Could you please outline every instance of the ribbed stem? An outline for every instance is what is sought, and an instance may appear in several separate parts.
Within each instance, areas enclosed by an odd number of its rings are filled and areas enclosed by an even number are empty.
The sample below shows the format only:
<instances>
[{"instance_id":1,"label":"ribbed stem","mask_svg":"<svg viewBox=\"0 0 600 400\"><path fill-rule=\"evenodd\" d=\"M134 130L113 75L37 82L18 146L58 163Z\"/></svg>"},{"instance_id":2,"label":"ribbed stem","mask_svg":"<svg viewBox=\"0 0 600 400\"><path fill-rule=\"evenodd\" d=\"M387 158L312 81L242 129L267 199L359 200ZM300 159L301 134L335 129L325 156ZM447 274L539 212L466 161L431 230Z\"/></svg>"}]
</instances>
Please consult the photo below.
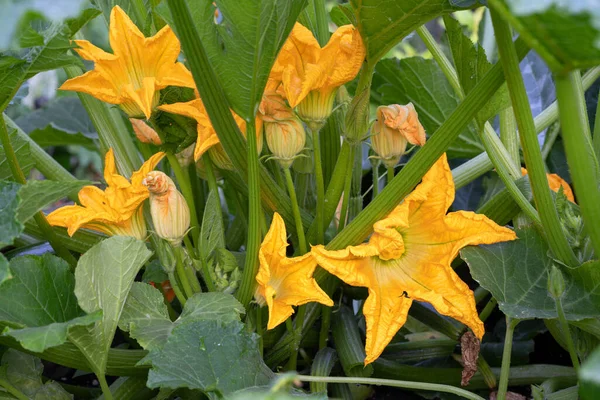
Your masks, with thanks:
<instances>
[{"instance_id":1,"label":"ribbed stem","mask_svg":"<svg viewBox=\"0 0 600 400\"><path fill-rule=\"evenodd\" d=\"M394 167L392 166L388 166L387 169L387 184L390 184L394 177L395 171Z\"/></svg>"},{"instance_id":2,"label":"ribbed stem","mask_svg":"<svg viewBox=\"0 0 600 400\"><path fill-rule=\"evenodd\" d=\"M318 131L307 128L312 135L314 155L314 162L316 186L316 190L317 200L315 218L317 225L317 244L324 244L324 214L325 194L324 181L322 169L322 164L319 135Z\"/></svg>"},{"instance_id":3,"label":"ribbed stem","mask_svg":"<svg viewBox=\"0 0 600 400\"><path fill-rule=\"evenodd\" d=\"M593 142L593 146L596 156L596 158L600 160L600 101L598 101L595 116L594 123ZM599 99L600 97L600 92L599 95Z\"/></svg>"},{"instance_id":4,"label":"ribbed stem","mask_svg":"<svg viewBox=\"0 0 600 400\"><path fill-rule=\"evenodd\" d=\"M169 279L172 289L173 287L174 292L182 307L185 306L186 302L187 299L185 294L180 287L179 281L174 271L169 271L168 274Z\"/></svg>"},{"instance_id":5,"label":"ribbed stem","mask_svg":"<svg viewBox=\"0 0 600 400\"><path fill-rule=\"evenodd\" d=\"M498 400L506 400L506 396L508 385L508 380L510 372L511 355L512 349L514 329L515 329L520 320L511 318L506 315L506 331L502 359L502 363L499 383L497 397Z\"/></svg>"},{"instance_id":6,"label":"ribbed stem","mask_svg":"<svg viewBox=\"0 0 600 400\"><path fill-rule=\"evenodd\" d=\"M527 167L534 196L535 203L540 213L540 217L550 248L557 258L567 265L575 267L578 262L561 227L558 215L549 188L544 163L538 141L533 118L527 94L519 66L519 60L512 39L512 34L509 26L496 12L494 6L498 1L490 0L492 20L500 57L500 63L503 67L520 135L526 167Z\"/></svg>"},{"instance_id":7,"label":"ribbed stem","mask_svg":"<svg viewBox=\"0 0 600 400\"><path fill-rule=\"evenodd\" d=\"M323 348L318 351L311 366L311 376L329 376L338 358L335 350L331 348ZM327 383L323 382L311 382L310 387L311 394L318 393L327 394Z\"/></svg>"},{"instance_id":8,"label":"ribbed stem","mask_svg":"<svg viewBox=\"0 0 600 400\"><path fill-rule=\"evenodd\" d=\"M555 299L556 308L558 317L563 333L567 346L568 350L574 369L578 373L580 368L580 364L575 347L568 322L566 318L562 304L562 301L560 297Z\"/></svg>"},{"instance_id":9,"label":"ribbed stem","mask_svg":"<svg viewBox=\"0 0 600 400\"><path fill-rule=\"evenodd\" d=\"M519 139L517 131L516 119L515 119L512 107L509 107L500 111L500 138L517 168L520 168L519 143Z\"/></svg>"},{"instance_id":10,"label":"ribbed stem","mask_svg":"<svg viewBox=\"0 0 600 400\"><path fill-rule=\"evenodd\" d=\"M351 195L351 191L352 181L353 175L351 171L346 171L342 204L338 226L338 232L344 229L344 227L348 218L348 211L349 203ZM356 145L351 145L350 150L350 160L355 158Z\"/></svg>"},{"instance_id":11,"label":"ribbed stem","mask_svg":"<svg viewBox=\"0 0 600 400\"><path fill-rule=\"evenodd\" d=\"M307 247L306 240L301 220L300 210L297 198L293 180L292 179L291 173L289 168L284 168L284 173L286 181L288 191L292 204L292 209L294 214L294 218L296 222L296 232L298 237L300 254L305 254L307 251Z\"/></svg>"},{"instance_id":12,"label":"ribbed stem","mask_svg":"<svg viewBox=\"0 0 600 400\"><path fill-rule=\"evenodd\" d=\"M379 161L376 165L372 166L372 174L373 178L372 179L373 184L372 191L373 191L372 195L372 199L374 199L379 193L379 165L380 167Z\"/></svg>"}]
</instances>

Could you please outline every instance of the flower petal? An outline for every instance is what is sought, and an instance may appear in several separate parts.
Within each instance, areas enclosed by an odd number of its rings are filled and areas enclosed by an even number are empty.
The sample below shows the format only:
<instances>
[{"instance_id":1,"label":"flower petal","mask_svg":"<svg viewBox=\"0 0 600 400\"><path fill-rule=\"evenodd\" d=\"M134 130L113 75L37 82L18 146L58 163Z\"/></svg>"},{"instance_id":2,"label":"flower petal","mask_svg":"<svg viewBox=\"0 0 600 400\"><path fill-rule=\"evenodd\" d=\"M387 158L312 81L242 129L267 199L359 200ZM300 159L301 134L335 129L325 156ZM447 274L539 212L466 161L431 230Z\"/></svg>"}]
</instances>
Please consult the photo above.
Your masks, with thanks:
<instances>
[{"instance_id":1,"label":"flower petal","mask_svg":"<svg viewBox=\"0 0 600 400\"><path fill-rule=\"evenodd\" d=\"M85 93L89 94L105 102L113 104L118 104L121 102L121 98L115 89L112 82L108 80L100 73L97 71L93 70L87 72L80 76L67 80L60 86L59 90L67 90Z\"/></svg>"},{"instance_id":2,"label":"flower petal","mask_svg":"<svg viewBox=\"0 0 600 400\"><path fill-rule=\"evenodd\" d=\"M375 283L373 272L370 263L369 258L378 254L378 250L372 244L362 244L358 246L350 246L345 249L333 251L327 251L323 245L312 246L311 252L320 266L332 274L337 276L349 285L367 287Z\"/></svg>"}]
</instances>

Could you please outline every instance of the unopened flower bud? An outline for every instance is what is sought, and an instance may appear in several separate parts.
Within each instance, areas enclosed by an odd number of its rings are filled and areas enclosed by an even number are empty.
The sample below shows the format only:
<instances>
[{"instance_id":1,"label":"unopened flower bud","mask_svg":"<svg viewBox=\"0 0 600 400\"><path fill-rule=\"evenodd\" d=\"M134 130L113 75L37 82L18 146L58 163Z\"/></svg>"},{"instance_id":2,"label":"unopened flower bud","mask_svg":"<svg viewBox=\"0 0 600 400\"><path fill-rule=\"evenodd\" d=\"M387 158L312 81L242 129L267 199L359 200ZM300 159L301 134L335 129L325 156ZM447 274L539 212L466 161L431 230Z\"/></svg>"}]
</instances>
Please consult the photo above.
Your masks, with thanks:
<instances>
[{"instance_id":1,"label":"unopened flower bud","mask_svg":"<svg viewBox=\"0 0 600 400\"><path fill-rule=\"evenodd\" d=\"M565 283L563 275L559 268L555 265L553 265L549 273L548 282L548 290L552 297L556 299L561 298L565 291Z\"/></svg>"},{"instance_id":2,"label":"unopened flower bud","mask_svg":"<svg viewBox=\"0 0 600 400\"><path fill-rule=\"evenodd\" d=\"M195 144L192 144L186 148L175 155L177 159L178 162L182 168L186 168L190 165L191 165L194 160L194 152Z\"/></svg>"},{"instance_id":3,"label":"unopened flower bud","mask_svg":"<svg viewBox=\"0 0 600 400\"><path fill-rule=\"evenodd\" d=\"M297 156L303 149L305 145L306 136L304 128L301 122L296 118L278 122L265 122L265 133L268 146L274 157L280 164L284 168L289 168Z\"/></svg>"},{"instance_id":4,"label":"unopened flower bud","mask_svg":"<svg viewBox=\"0 0 600 400\"><path fill-rule=\"evenodd\" d=\"M144 179L142 183L149 188L150 196L150 208L155 230L158 236L168 241L175 246L179 246L190 225L190 213L189 208L183 196L177 189L172 179L162 172L158 171L151 171Z\"/></svg>"},{"instance_id":5,"label":"unopened flower bud","mask_svg":"<svg viewBox=\"0 0 600 400\"><path fill-rule=\"evenodd\" d=\"M388 106L380 106L377 110L377 120L372 129L371 143L374 150L387 167L392 167L396 165L406 149L407 143L421 146L425 144L426 138L425 130L418 120L418 115L411 102L405 106L395 104Z\"/></svg>"},{"instance_id":6,"label":"unopened flower bud","mask_svg":"<svg viewBox=\"0 0 600 400\"><path fill-rule=\"evenodd\" d=\"M312 131L318 131L325 125L326 121L331 114L333 110L334 101L336 96L336 88L329 91L312 90L297 106L297 111L298 115L307 125Z\"/></svg>"},{"instance_id":7,"label":"unopened flower bud","mask_svg":"<svg viewBox=\"0 0 600 400\"><path fill-rule=\"evenodd\" d=\"M143 143L147 143L157 145L161 145L162 141L154 129L147 125L144 121L133 118L129 118L131 123L135 134L138 139Z\"/></svg>"}]
</instances>

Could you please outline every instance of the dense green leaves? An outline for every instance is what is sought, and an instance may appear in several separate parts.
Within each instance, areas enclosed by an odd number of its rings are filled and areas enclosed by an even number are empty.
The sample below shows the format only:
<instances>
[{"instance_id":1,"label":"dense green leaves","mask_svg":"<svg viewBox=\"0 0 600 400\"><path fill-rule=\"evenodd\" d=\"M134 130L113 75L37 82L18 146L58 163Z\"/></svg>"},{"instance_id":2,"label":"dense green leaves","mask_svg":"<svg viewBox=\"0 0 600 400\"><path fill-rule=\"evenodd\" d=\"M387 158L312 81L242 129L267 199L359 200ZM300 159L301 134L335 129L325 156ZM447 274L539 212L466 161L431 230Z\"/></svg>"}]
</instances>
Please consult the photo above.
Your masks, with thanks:
<instances>
[{"instance_id":1,"label":"dense green leaves","mask_svg":"<svg viewBox=\"0 0 600 400\"><path fill-rule=\"evenodd\" d=\"M453 6L450 0L405 0L401 1L391 0L351 0L357 25L367 49L367 61L372 67L391 49L401 40L418 27L440 15L450 13L461 8Z\"/></svg>"},{"instance_id":2,"label":"dense green leaves","mask_svg":"<svg viewBox=\"0 0 600 400\"><path fill-rule=\"evenodd\" d=\"M276 56L292 28L298 16L306 4L306 0L284 1L271 0L258 2L253 0L218 0L213 3L205 2L187 1L196 28L208 54L209 60L220 80L231 106L239 115L248 120L254 117L270 72ZM170 21L165 2L162 4L162 14ZM215 9L219 10L221 21L215 21Z\"/></svg>"},{"instance_id":3,"label":"dense green leaves","mask_svg":"<svg viewBox=\"0 0 600 400\"><path fill-rule=\"evenodd\" d=\"M167 341L161 349L152 352L148 357L152 362L153 368L149 371L148 386L152 388L163 387L171 388L184 387L201 390L215 398L247 387L267 384L274 375L264 363L258 349L258 336L247 331L242 323L236 321L224 322L213 320L193 320L178 325L173 330Z\"/></svg>"},{"instance_id":4,"label":"dense green leaves","mask_svg":"<svg viewBox=\"0 0 600 400\"><path fill-rule=\"evenodd\" d=\"M3 254L0 254L0 285L6 281L7 280L12 278L12 276L9 265L8 261L4 256Z\"/></svg>"},{"instance_id":5,"label":"dense green leaves","mask_svg":"<svg viewBox=\"0 0 600 400\"><path fill-rule=\"evenodd\" d=\"M17 131L9 126L7 126L10 140L20 167L26 176L34 165L34 161L30 155L29 142L18 136ZM0 143L0 179L7 179L12 180L13 176L3 147Z\"/></svg>"},{"instance_id":6,"label":"dense green leaves","mask_svg":"<svg viewBox=\"0 0 600 400\"><path fill-rule=\"evenodd\" d=\"M37 212L41 210L45 207L78 191L84 186L92 182L75 180L73 181L63 181L65 182L47 180L41 181L35 180L31 180L21 187L19 191L20 203L17 210L17 219L21 222L25 222Z\"/></svg>"},{"instance_id":7,"label":"dense green leaves","mask_svg":"<svg viewBox=\"0 0 600 400\"><path fill-rule=\"evenodd\" d=\"M581 400L592 400L600 398L600 348L595 350L582 366L579 372L579 393Z\"/></svg>"},{"instance_id":8,"label":"dense green leaves","mask_svg":"<svg viewBox=\"0 0 600 400\"><path fill-rule=\"evenodd\" d=\"M17 210L20 200L18 193L20 185L16 183L7 181L0 181L0 210L3 210L0 214L0 248L12 244L14 239L19 236L23 229L23 225L16 217Z\"/></svg>"},{"instance_id":9,"label":"dense green leaves","mask_svg":"<svg viewBox=\"0 0 600 400\"><path fill-rule=\"evenodd\" d=\"M501 1L490 2L491 6L500 12L522 36L524 40L541 55L554 72L562 72L570 70L591 67L600 64L600 10L597 3L583 0L571 0L567 1L553 0L507 0L504 5Z\"/></svg>"},{"instance_id":10,"label":"dense green leaves","mask_svg":"<svg viewBox=\"0 0 600 400\"><path fill-rule=\"evenodd\" d=\"M85 315L77 304L77 300L73 292L75 284L73 275L65 261L50 254L46 254L42 256L24 256L13 259L10 263L10 270L12 277L0 284L0 320L4 324L16 329L8 329L5 333L17 339L23 347L31 351L41 352L47 348L59 345L65 342L68 327L78 325L86 325L92 323L99 318L99 314Z\"/></svg>"},{"instance_id":11,"label":"dense green leaves","mask_svg":"<svg viewBox=\"0 0 600 400\"><path fill-rule=\"evenodd\" d=\"M220 204L217 197L219 195L211 190L205 208L202 223L199 241L203 256L208 260L216 249L221 248L225 248L225 241L223 227L223 217L221 211Z\"/></svg>"},{"instance_id":12,"label":"dense green leaves","mask_svg":"<svg viewBox=\"0 0 600 400\"><path fill-rule=\"evenodd\" d=\"M547 291L548 272L553 262L548 256L549 252L548 245L533 227L517 230L518 240L484 246L468 247L461 251L461 256L468 264L473 278L479 282L482 287L490 291L498 301L500 309L509 316L520 319L535 318L556 318L555 302ZM566 285L566 290L562 302L567 319L572 320L580 320L587 317L597 317L600 312L600 265L595 261L586 263L575 269L563 269Z\"/></svg>"},{"instance_id":13,"label":"dense green leaves","mask_svg":"<svg viewBox=\"0 0 600 400\"><path fill-rule=\"evenodd\" d=\"M23 353L13 349L8 349L2 357L0 368L0 387L10 388L11 393L18 393L27 398L33 400L44 400L48 399L59 400L69 400L74 397L64 390L57 382L49 381L44 384L42 380L42 374L44 367L40 359L28 354Z\"/></svg>"},{"instance_id":14,"label":"dense green leaves","mask_svg":"<svg viewBox=\"0 0 600 400\"><path fill-rule=\"evenodd\" d=\"M74 290L80 307L89 314L103 310L102 320L90 327L71 327L68 332L69 338L81 351L85 356L90 366L96 374L103 375L106 367L108 352L112 342L122 310L135 277L142 266L152 254L146 247L144 243L131 237L115 236L101 242L93 247L80 258L75 274L76 281Z\"/></svg>"},{"instance_id":15,"label":"dense green leaves","mask_svg":"<svg viewBox=\"0 0 600 400\"><path fill-rule=\"evenodd\" d=\"M452 88L437 64L432 60L427 60L420 57L413 57L400 60L386 59L376 65L372 86L372 97L379 104L405 104L411 101L418 112L420 121L429 135L434 133L457 107L459 101ZM468 125L448 149L449 157L467 157L477 155L483 151L483 147L480 143L474 126Z\"/></svg>"}]
</instances>

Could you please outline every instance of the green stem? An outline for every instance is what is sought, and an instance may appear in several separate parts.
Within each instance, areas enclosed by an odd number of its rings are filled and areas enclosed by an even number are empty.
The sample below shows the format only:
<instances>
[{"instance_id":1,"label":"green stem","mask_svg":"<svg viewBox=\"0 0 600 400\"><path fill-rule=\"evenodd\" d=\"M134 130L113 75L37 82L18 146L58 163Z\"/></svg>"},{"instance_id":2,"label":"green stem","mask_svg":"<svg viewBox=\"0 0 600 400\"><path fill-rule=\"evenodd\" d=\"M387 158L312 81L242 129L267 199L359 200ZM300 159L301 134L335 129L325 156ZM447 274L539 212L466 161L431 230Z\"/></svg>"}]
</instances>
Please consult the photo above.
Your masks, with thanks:
<instances>
[{"instance_id":1,"label":"green stem","mask_svg":"<svg viewBox=\"0 0 600 400\"><path fill-rule=\"evenodd\" d=\"M561 227L559 218L549 188L544 163L538 141L530 106L519 65L519 60L512 39L512 34L509 26L492 7L491 12L495 35L497 40L501 64L504 70L507 84L519 130L525 162L529 175L535 202L540 213L541 220L550 248L557 258L567 265L574 267L579 264ZM490 0L491 5L498 4L498 1ZM600 234L600 224L598 230Z\"/></svg>"},{"instance_id":2,"label":"green stem","mask_svg":"<svg viewBox=\"0 0 600 400\"><path fill-rule=\"evenodd\" d=\"M195 293L192 287L187 273L186 268L182 259L181 254L178 249L174 249L176 254L175 253L176 259L176 269L177 277L182 287L184 294L187 300Z\"/></svg>"},{"instance_id":3,"label":"green stem","mask_svg":"<svg viewBox=\"0 0 600 400\"><path fill-rule=\"evenodd\" d=\"M546 138L542 147L542 155L545 162L550 153L555 142L559 135L560 131L560 124L555 124L549 128L546 134Z\"/></svg>"},{"instance_id":4,"label":"green stem","mask_svg":"<svg viewBox=\"0 0 600 400\"><path fill-rule=\"evenodd\" d=\"M322 305L321 308L321 325L319 335L319 349L323 349L323 348L327 347L327 343L329 338L329 331L331 320L332 308L328 306Z\"/></svg>"},{"instance_id":5,"label":"green stem","mask_svg":"<svg viewBox=\"0 0 600 400\"><path fill-rule=\"evenodd\" d=\"M167 157L170 165L173 170L182 193L190 210L190 215L192 238L194 246L198 246L198 239L200 231L198 219L192 190L189 179L189 175L183 171L175 155L171 152L167 152ZM194 249L190 249L191 252Z\"/></svg>"},{"instance_id":6,"label":"green stem","mask_svg":"<svg viewBox=\"0 0 600 400\"><path fill-rule=\"evenodd\" d=\"M600 254L600 192L598 188L598 164L589 136L589 125L584 122L581 115L585 110L584 100L578 89L580 77L578 71L569 72L566 76L555 76L555 81L562 131L562 137L578 203L585 223L585 229L591 240L596 254Z\"/></svg>"},{"instance_id":7,"label":"green stem","mask_svg":"<svg viewBox=\"0 0 600 400\"><path fill-rule=\"evenodd\" d=\"M396 387L405 389L418 390L433 391L449 393L468 399L477 400L484 400L482 397L463 389L448 385L405 381L384 379L372 378L337 377L321 377L301 375L296 375L295 379L306 382L344 383Z\"/></svg>"},{"instance_id":8,"label":"green stem","mask_svg":"<svg viewBox=\"0 0 600 400\"><path fill-rule=\"evenodd\" d=\"M568 322L566 318L562 304L562 301L560 297L555 299L556 303L556 308L559 320L567 346L568 350L574 369L578 373L580 368L580 364L575 347Z\"/></svg>"},{"instance_id":9,"label":"green stem","mask_svg":"<svg viewBox=\"0 0 600 400\"><path fill-rule=\"evenodd\" d=\"M379 161L376 165L372 166L372 173L373 179L372 177L373 184L372 191L373 189L372 199L374 199L379 193L379 165L380 167Z\"/></svg>"},{"instance_id":10,"label":"green stem","mask_svg":"<svg viewBox=\"0 0 600 400\"><path fill-rule=\"evenodd\" d=\"M284 172L288 191L292 204L292 208L294 216L296 223L296 230L298 238L300 254L305 254L307 251L307 247L306 240L303 227L301 222L301 218L299 206L297 199L296 193L290 170L289 168L284 168Z\"/></svg>"},{"instance_id":11,"label":"green stem","mask_svg":"<svg viewBox=\"0 0 600 400\"><path fill-rule=\"evenodd\" d=\"M73 271L77 265L77 261L67 248L63 246L61 242L57 240L52 229L41 210L34 215L34 220L58 256L59 256L69 263ZM7 160L14 179L19 184L24 185L27 183L26 178L20 167L9 137L7 128L2 115L0 115L0 141L3 147L5 154Z\"/></svg>"},{"instance_id":12,"label":"green stem","mask_svg":"<svg viewBox=\"0 0 600 400\"><path fill-rule=\"evenodd\" d=\"M261 239L261 192L259 172L259 163L257 151L257 147L256 128L254 119L250 119L247 123L247 144L248 178L249 218L245 265L243 270L241 283L236 295L237 299L247 308L253 296L256 282L255 279L258 269L258 256Z\"/></svg>"},{"instance_id":13,"label":"green stem","mask_svg":"<svg viewBox=\"0 0 600 400\"><path fill-rule=\"evenodd\" d=\"M467 185L467 184L493 169L493 164L490 159L489 155L485 152L483 152L457 167L452 170L453 179L455 184L455 188L458 189Z\"/></svg>"},{"instance_id":14,"label":"green stem","mask_svg":"<svg viewBox=\"0 0 600 400\"><path fill-rule=\"evenodd\" d=\"M172 289L173 287L174 292L182 307L185 306L187 300L185 295L181 289L176 275L175 275L174 271L169 271L168 274L169 279Z\"/></svg>"},{"instance_id":15,"label":"green stem","mask_svg":"<svg viewBox=\"0 0 600 400\"><path fill-rule=\"evenodd\" d=\"M497 399L500 400L506 400L506 396L510 371L511 356L514 330L520 321L520 320L511 318L506 315L506 330L504 346L502 358L500 377L498 388Z\"/></svg>"},{"instance_id":16,"label":"green stem","mask_svg":"<svg viewBox=\"0 0 600 400\"><path fill-rule=\"evenodd\" d=\"M0 378L0 387L4 388L7 392L19 400L29 400L30 398L24 394L10 383L9 381L2 378Z\"/></svg>"},{"instance_id":17,"label":"green stem","mask_svg":"<svg viewBox=\"0 0 600 400\"><path fill-rule=\"evenodd\" d=\"M393 166L388 166L387 169L387 184L391 184L390 183L393 179L394 178L395 170Z\"/></svg>"},{"instance_id":18,"label":"green stem","mask_svg":"<svg viewBox=\"0 0 600 400\"><path fill-rule=\"evenodd\" d=\"M217 200L219 205L219 209L222 209L220 196L219 194L217 181L214 170L214 166L210 157L208 153L205 153L202 157L202 162L204 166L206 174L207 182L208 180L209 191L214 192L216 195Z\"/></svg>"},{"instance_id":19,"label":"green stem","mask_svg":"<svg viewBox=\"0 0 600 400\"><path fill-rule=\"evenodd\" d=\"M187 265L186 260L187 255L185 253L184 249L180 246L174 249L176 251L185 271L191 287L194 294L197 293L201 293L202 291L200 284L197 277L195 268L191 268ZM188 241L189 243L189 238Z\"/></svg>"},{"instance_id":20,"label":"green stem","mask_svg":"<svg viewBox=\"0 0 600 400\"><path fill-rule=\"evenodd\" d=\"M201 269L204 280L209 292L213 292L216 291L216 287L214 283L210 274L209 266L204 256L201 254L199 255L200 261ZM192 249L193 248L187 235L183 238L187 248ZM198 252L200 253L201 250L199 245ZM201 289L197 291L201 293ZM193 262L196 263L195 259Z\"/></svg>"},{"instance_id":21,"label":"green stem","mask_svg":"<svg viewBox=\"0 0 600 400\"><path fill-rule=\"evenodd\" d=\"M519 144L519 140L516 123L512 107L509 107L500 111L500 138L517 168L520 168Z\"/></svg>"},{"instance_id":22,"label":"green stem","mask_svg":"<svg viewBox=\"0 0 600 400\"><path fill-rule=\"evenodd\" d=\"M106 378L104 374L97 374L97 377L101 387L104 399L107 400L113 400L113 396L109 386L106 380Z\"/></svg>"},{"instance_id":23,"label":"green stem","mask_svg":"<svg viewBox=\"0 0 600 400\"><path fill-rule=\"evenodd\" d=\"M342 204L338 226L338 232L342 230L345 226L346 222L348 218L348 212L349 202L351 195L351 188L353 175L351 170L346 172L344 187ZM350 159L354 160L357 145L351 144L350 151Z\"/></svg>"},{"instance_id":24,"label":"green stem","mask_svg":"<svg viewBox=\"0 0 600 400\"><path fill-rule=\"evenodd\" d=\"M594 123L593 142L593 146L596 156L597 159L600 159L600 101L598 101L595 116ZM599 94L599 99L600 97L600 92Z\"/></svg>"},{"instance_id":25,"label":"green stem","mask_svg":"<svg viewBox=\"0 0 600 400\"><path fill-rule=\"evenodd\" d=\"M312 134L314 154L314 163L316 183L316 191L317 199L315 220L317 224L317 244L324 244L324 206L325 194L324 181L322 169L321 151L320 147L319 132L308 127L309 132Z\"/></svg>"},{"instance_id":26,"label":"green stem","mask_svg":"<svg viewBox=\"0 0 600 400\"><path fill-rule=\"evenodd\" d=\"M497 300L493 297L491 297L484 308L479 315L479 319L483 322L485 322L489 316L493 311L497 305Z\"/></svg>"},{"instance_id":27,"label":"green stem","mask_svg":"<svg viewBox=\"0 0 600 400\"><path fill-rule=\"evenodd\" d=\"M289 359L286 368L288 370L296 370L297 364L297 359L298 353L302 339L302 329L306 313L306 305L302 305L298 307L297 317L294 320L294 327L292 332L293 336L293 339L290 345L290 350Z\"/></svg>"}]
</instances>

